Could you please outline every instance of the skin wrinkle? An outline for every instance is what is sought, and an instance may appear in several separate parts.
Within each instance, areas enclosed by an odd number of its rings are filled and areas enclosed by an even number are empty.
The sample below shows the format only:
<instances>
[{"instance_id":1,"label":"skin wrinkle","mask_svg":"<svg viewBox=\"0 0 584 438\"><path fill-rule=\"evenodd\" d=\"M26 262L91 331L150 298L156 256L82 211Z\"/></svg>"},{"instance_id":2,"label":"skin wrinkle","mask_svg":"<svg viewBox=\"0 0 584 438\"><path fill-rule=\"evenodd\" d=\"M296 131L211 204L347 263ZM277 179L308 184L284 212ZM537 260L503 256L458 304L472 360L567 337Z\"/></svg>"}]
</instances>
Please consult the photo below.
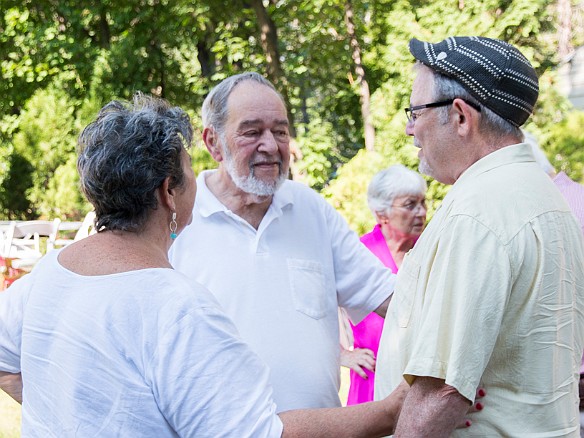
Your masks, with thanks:
<instances>
[{"instance_id":1,"label":"skin wrinkle","mask_svg":"<svg viewBox=\"0 0 584 438\"><path fill-rule=\"evenodd\" d=\"M445 384L444 380L431 377L419 376L414 380L402 409L404 411L411 410L416 411L416 415L408 417L408 423L404 428L404 423L398 422L395 434L395 438L421 436L432 436L433 438L448 437L458 424L464 423L464 415L472 402L460 395L454 387Z\"/></svg>"},{"instance_id":2,"label":"skin wrinkle","mask_svg":"<svg viewBox=\"0 0 584 438\"><path fill-rule=\"evenodd\" d=\"M289 163L289 133L285 107L280 96L272 88L256 81L246 80L239 82L238 86L232 88L227 103L228 110L227 117L223 124L223 129L219 131L206 128L208 139L213 139L215 158L222 163L219 169L219 179L215 179L215 183L220 182L235 198L251 200L249 213L255 216L246 218L255 223L259 218L260 209L256 208L254 198L259 198L268 202L278 188L287 178ZM270 170L268 166L258 167L258 163L273 163L276 168ZM218 119L212 114L207 114L211 118ZM229 207L237 209L236 205Z\"/></svg>"},{"instance_id":3,"label":"skin wrinkle","mask_svg":"<svg viewBox=\"0 0 584 438\"><path fill-rule=\"evenodd\" d=\"M256 177L254 165L263 161L270 162L270 160L257 160L256 156L261 156L266 154L258 152L251 157L249 161L249 175L241 175L236 168L236 161L227 142L226 135L224 131L218 134L221 149L224 155L224 163L227 172L237 187L245 192L254 194L258 196L272 196L275 192L283 183L286 178L286 174L283 170L283 162L281 156L277 159L279 170L279 177L276 181L268 182L262 180ZM237 134L246 127L253 127L262 121L256 120L247 120L240 123L237 130ZM277 125L288 127L288 121L278 121Z\"/></svg>"}]
</instances>

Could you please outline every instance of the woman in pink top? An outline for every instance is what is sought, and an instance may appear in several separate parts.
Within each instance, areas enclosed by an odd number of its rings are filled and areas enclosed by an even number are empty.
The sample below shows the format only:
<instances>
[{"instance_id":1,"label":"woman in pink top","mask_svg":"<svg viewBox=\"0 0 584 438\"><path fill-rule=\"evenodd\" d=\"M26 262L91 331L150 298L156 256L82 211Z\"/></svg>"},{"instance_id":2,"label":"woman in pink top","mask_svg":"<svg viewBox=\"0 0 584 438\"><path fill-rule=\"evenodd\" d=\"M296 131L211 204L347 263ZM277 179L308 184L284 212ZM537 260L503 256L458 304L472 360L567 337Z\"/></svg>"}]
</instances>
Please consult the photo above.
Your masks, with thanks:
<instances>
[{"instance_id":1,"label":"woman in pink top","mask_svg":"<svg viewBox=\"0 0 584 438\"><path fill-rule=\"evenodd\" d=\"M372 179L368 189L368 204L376 219L377 224L372 231L362 236L361 240L386 266L396 273L405 255L414 245L424 228L426 216L425 196L427 189L427 184L420 174L401 165L394 165L377 173ZM363 321L356 325L351 324L354 338L354 350L341 350L341 364L351 369L350 374L350 387L348 395L347 405L352 405L372 401L374 392L375 362L384 320L375 313L371 313Z\"/></svg>"}]
</instances>

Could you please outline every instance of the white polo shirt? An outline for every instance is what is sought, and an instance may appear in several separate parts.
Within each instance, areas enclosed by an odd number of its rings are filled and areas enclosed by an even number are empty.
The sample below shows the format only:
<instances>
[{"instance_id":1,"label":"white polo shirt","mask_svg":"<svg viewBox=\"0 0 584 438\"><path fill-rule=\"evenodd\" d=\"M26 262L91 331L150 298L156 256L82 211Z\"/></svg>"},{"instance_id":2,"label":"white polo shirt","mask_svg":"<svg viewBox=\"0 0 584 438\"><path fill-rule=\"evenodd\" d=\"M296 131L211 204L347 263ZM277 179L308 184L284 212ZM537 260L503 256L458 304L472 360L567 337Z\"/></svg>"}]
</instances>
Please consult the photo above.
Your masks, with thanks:
<instances>
[{"instance_id":1,"label":"white polo shirt","mask_svg":"<svg viewBox=\"0 0 584 438\"><path fill-rule=\"evenodd\" d=\"M345 221L321 196L302 184L287 180L274 196L273 201L257 230L218 201L205 184L205 180L212 170L199 175L193 223L183 231L171 248L170 256L173 266L196 282L203 284L214 294L228 315L232 318L242 337L270 367L275 400L279 411L301 408L339 407L339 330L337 312L339 306L345 307L354 322L358 322L382 303L393 290L395 276L371 253L361 244L357 235L351 231Z\"/></svg>"}]
</instances>

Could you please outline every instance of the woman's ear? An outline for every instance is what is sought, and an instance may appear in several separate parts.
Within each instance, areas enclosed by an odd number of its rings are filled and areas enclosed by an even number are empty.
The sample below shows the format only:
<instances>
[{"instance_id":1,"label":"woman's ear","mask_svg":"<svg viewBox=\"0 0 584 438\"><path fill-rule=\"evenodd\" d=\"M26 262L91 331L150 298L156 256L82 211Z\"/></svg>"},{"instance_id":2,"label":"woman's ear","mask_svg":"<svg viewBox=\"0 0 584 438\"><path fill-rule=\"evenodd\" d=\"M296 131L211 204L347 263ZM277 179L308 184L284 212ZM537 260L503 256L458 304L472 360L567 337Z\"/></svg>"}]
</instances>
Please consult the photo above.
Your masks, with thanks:
<instances>
[{"instance_id":1,"label":"woman's ear","mask_svg":"<svg viewBox=\"0 0 584 438\"><path fill-rule=\"evenodd\" d=\"M204 128L203 133L203 140L208 150L215 161L219 163L219 162L223 161L222 151L221 148L219 136L215 129L212 126Z\"/></svg>"},{"instance_id":2,"label":"woman's ear","mask_svg":"<svg viewBox=\"0 0 584 438\"><path fill-rule=\"evenodd\" d=\"M170 176L164 179L162 184L159 189L160 203L172 211L175 211L176 209L175 197L177 193L177 188L170 188Z\"/></svg>"},{"instance_id":3,"label":"woman's ear","mask_svg":"<svg viewBox=\"0 0 584 438\"><path fill-rule=\"evenodd\" d=\"M386 215L384 213L376 212L374 213L377 223L380 224L384 224L388 223L388 219Z\"/></svg>"}]
</instances>

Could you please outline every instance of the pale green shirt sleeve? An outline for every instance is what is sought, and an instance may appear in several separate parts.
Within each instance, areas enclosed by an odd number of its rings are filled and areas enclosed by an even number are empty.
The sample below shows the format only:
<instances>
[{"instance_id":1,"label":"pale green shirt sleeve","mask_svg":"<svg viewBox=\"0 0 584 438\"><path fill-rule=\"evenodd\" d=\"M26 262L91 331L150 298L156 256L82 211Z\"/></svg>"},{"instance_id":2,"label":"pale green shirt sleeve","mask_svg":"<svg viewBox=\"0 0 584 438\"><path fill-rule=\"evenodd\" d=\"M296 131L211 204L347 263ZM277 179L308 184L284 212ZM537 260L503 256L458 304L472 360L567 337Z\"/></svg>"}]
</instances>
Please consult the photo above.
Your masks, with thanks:
<instances>
[{"instance_id":1,"label":"pale green shirt sleeve","mask_svg":"<svg viewBox=\"0 0 584 438\"><path fill-rule=\"evenodd\" d=\"M422 285L414 284L404 289L421 291L425 289L424 299L415 315L417 320L409 322L418 326L417 335L404 371L404 376L411 385L416 376L429 376L442 379L469 400L473 400L482 375L489 361L500 330L505 307L511 288L512 273L506 246L486 227L475 219L460 214L449 219L444 227L434 256L420 254L432 267L422 266L421 271L430 273L426 278L409 277L412 282L426 282Z\"/></svg>"}]
</instances>

